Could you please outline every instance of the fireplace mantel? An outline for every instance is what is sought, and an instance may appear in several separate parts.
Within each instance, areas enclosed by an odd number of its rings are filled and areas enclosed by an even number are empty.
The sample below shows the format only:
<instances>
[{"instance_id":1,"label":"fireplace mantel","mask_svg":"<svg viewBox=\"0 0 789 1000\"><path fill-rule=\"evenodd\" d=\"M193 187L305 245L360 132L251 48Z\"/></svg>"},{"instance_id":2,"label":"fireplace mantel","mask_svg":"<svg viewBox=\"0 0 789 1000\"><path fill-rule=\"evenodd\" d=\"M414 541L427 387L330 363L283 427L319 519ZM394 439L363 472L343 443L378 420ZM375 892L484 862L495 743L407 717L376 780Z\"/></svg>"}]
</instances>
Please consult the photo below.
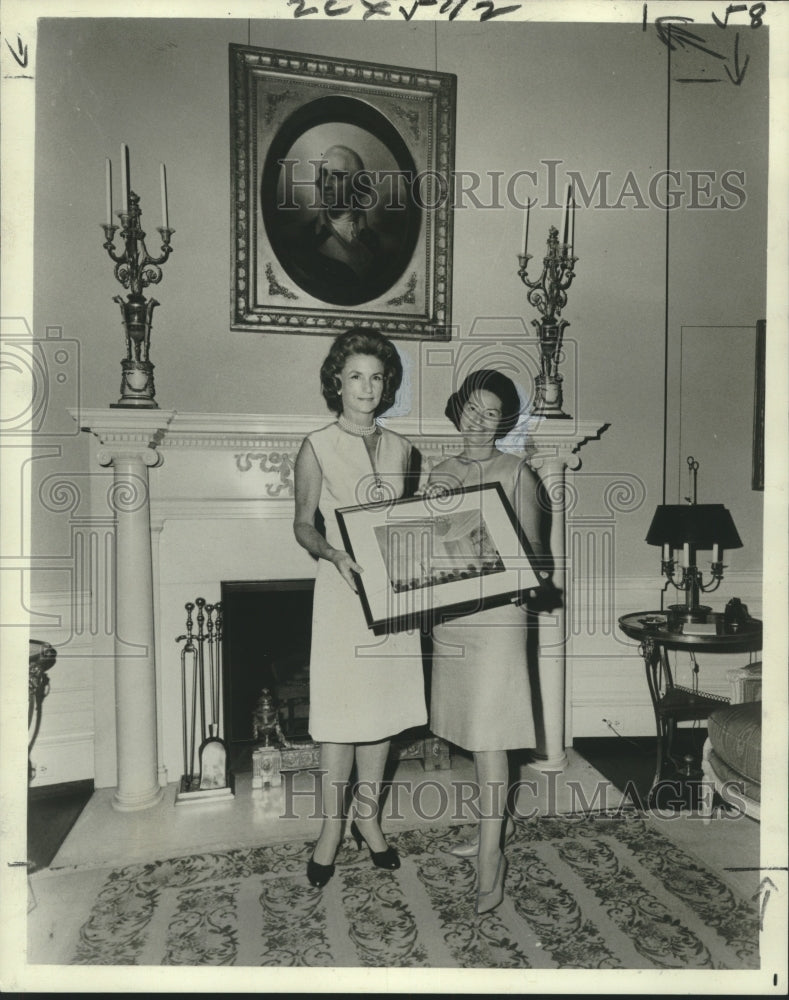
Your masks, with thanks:
<instances>
[{"instance_id":1,"label":"fireplace mantel","mask_svg":"<svg viewBox=\"0 0 789 1000\"><path fill-rule=\"evenodd\" d=\"M113 468L113 488L93 492L92 515L105 523L109 513L115 524L114 603L116 610L114 720L111 711L96 705L96 728L114 726L117 759L97 762L97 784L113 784L108 771L117 768L115 807L122 810L148 808L161 798L161 786L178 778L177 743L171 730L180 731L179 706L172 677L165 665L173 656L172 638L181 612L171 607L177 579L181 595L185 586L204 586L248 574L250 579L261 577L261 552L272 551L274 559L287 560L286 577L315 571L281 522L293 520L293 464L304 436L332 420L330 415L199 413L117 407L71 411L81 429L93 435L93 458L98 465ZM551 548L556 564L556 583L565 592L565 535L566 471L580 468L580 449L606 431L607 423L553 418L531 427L524 454L540 476L553 505ZM565 765L565 608L542 617L540 673L542 717L538 722L538 755L547 769ZM423 455L423 472L457 448L458 436L446 419L382 418L382 423L410 439ZM179 570L165 541L179 531L187 533L189 557ZM239 520L259 523L252 533L245 525L232 529ZM201 547L206 549L202 564L194 564ZM281 566L271 570L271 577L284 574ZM96 740L106 747L111 739Z\"/></svg>"}]
</instances>

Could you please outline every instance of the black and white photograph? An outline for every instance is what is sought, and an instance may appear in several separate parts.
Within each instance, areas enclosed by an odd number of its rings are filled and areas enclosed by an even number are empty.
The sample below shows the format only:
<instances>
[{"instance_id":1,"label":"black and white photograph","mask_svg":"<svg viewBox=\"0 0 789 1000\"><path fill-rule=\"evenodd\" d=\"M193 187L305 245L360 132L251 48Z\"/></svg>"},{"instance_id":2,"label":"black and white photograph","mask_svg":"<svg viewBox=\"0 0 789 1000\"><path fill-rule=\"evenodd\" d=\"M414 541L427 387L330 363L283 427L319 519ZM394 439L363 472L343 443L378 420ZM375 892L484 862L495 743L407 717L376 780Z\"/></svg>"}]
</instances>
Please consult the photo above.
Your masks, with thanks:
<instances>
[{"instance_id":1,"label":"black and white photograph","mask_svg":"<svg viewBox=\"0 0 789 1000\"><path fill-rule=\"evenodd\" d=\"M0 271L0 989L9 994L70 992L786 995L789 984L788 768L789 750L789 460L789 132L789 9L779 2L463 0L281 0L133 5L7 0L0 10L2 267Z\"/></svg>"}]
</instances>

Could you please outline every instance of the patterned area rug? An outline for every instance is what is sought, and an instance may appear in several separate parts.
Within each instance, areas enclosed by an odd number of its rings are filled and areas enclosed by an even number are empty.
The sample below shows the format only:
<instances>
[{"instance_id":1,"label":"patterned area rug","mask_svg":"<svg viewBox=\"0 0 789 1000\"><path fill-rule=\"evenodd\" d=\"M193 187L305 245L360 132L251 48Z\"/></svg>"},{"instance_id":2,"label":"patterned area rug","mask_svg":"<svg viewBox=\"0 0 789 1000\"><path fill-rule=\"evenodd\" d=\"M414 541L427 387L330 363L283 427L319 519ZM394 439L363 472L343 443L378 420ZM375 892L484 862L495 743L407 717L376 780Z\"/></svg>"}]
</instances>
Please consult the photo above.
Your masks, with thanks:
<instances>
[{"instance_id":1,"label":"patterned area rug","mask_svg":"<svg viewBox=\"0 0 789 1000\"><path fill-rule=\"evenodd\" d=\"M469 835L470 827L411 830L387 837L400 853L403 867L394 873L374 869L368 856L347 839L338 853L336 875L322 891L309 886L304 872L313 844L284 844L195 855L116 869L109 875L81 932L72 963L87 965L186 965L585 969L758 969L758 913L755 903L738 897L716 874L673 844L639 812L542 817L520 823L507 848L508 868L503 905L480 918L474 915L475 863L449 855L448 847Z\"/></svg>"}]
</instances>

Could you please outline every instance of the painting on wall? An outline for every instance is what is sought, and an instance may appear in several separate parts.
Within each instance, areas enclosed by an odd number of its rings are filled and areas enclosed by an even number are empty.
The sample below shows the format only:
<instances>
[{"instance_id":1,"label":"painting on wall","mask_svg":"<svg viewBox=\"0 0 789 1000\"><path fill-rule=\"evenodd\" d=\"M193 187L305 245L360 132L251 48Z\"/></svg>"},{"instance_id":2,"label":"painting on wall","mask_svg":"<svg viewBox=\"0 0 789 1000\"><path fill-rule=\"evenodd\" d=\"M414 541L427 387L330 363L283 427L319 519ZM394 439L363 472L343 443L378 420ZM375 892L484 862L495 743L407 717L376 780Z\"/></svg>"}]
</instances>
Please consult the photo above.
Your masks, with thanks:
<instances>
[{"instance_id":1,"label":"painting on wall","mask_svg":"<svg viewBox=\"0 0 789 1000\"><path fill-rule=\"evenodd\" d=\"M449 74L230 44L231 223L231 329L335 335L352 325L374 327L394 338L448 340L451 334L452 220L456 76Z\"/></svg>"}]
</instances>

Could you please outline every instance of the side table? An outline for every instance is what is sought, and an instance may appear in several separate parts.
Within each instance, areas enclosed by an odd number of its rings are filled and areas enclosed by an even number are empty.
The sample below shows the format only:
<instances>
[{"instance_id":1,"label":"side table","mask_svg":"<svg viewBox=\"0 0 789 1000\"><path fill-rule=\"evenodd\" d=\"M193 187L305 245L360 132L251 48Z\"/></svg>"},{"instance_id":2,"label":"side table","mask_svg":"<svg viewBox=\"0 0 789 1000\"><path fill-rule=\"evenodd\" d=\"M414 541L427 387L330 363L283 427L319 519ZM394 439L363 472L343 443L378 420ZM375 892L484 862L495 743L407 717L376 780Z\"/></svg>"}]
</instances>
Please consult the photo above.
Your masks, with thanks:
<instances>
[{"instance_id":1,"label":"side table","mask_svg":"<svg viewBox=\"0 0 789 1000\"><path fill-rule=\"evenodd\" d=\"M57 656L56 650L47 642L29 639L28 728L28 783L32 782L35 777L35 769L30 756L41 725L43 702L49 691L50 686L48 672L55 663ZM31 723L33 726L31 735Z\"/></svg>"},{"instance_id":2,"label":"side table","mask_svg":"<svg viewBox=\"0 0 789 1000\"><path fill-rule=\"evenodd\" d=\"M727 623L721 613L709 613L704 623L681 623L670 627L668 614L658 611L639 611L619 617L619 628L629 637L638 641L640 653L644 660L647 682L655 716L657 735L656 773L647 799L650 803L661 779L665 762L670 756L677 723L681 721L705 720L713 709L729 703L730 699L674 684L668 651L678 650L693 653L750 653L762 649L762 622L754 618L740 625ZM705 629L705 634L700 634L699 624Z\"/></svg>"}]
</instances>

